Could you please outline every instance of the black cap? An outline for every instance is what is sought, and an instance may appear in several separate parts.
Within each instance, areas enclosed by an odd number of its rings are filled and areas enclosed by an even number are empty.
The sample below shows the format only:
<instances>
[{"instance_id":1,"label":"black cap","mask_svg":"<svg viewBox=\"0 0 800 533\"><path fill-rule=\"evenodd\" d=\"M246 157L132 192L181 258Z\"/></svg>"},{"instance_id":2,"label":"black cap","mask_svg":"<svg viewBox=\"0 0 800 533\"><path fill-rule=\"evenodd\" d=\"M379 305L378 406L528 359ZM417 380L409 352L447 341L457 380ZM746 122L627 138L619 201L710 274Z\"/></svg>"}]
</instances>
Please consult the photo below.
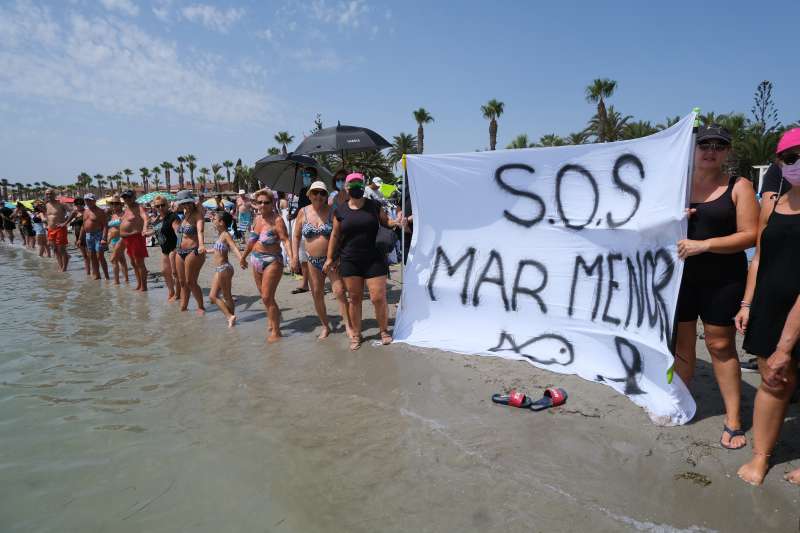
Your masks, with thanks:
<instances>
[{"instance_id":1,"label":"black cap","mask_svg":"<svg viewBox=\"0 0 800 533\"><path fill-rule=\"evenodd\" d=\"M131 197L135 197L135 194L133 190L128 189L124 191L120 194L121 199L122 198Z\"/></svg>"},{"instance_id":2,"label":"black cap","mask_svg":"<svg viewBox=\"0 0 800 533\"><path fill-rule=\"evenodd\" d=\"M698 131L696 140L698 143L706 141L716 140L720 140L730 144L732 139L731 135L727 129L717 124L712 124L711 126L705 127L700 127Z\"/></svg>"}]
</instances>

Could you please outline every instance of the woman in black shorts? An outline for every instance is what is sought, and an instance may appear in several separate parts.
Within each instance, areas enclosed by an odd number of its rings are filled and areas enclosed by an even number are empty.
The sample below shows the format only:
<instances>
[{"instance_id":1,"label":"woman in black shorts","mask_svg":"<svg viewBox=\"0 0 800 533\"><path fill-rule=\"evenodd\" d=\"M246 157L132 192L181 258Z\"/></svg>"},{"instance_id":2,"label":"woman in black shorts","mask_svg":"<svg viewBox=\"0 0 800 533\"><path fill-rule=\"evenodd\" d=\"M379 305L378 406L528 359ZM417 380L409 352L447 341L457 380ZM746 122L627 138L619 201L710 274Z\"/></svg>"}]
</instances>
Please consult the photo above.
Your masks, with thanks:
<instances>
[{"instance_id":1,"label":"woman in black shorts","mask_svg":"<svg viewBox=\"0 0 800 533\"><path fill-rule=\"evenodd\" d=\"M733 319L738 311L744 292L747 273L747 261L744 251L755 244L758 216L758 206L752 186L746 179L729 178L722 170L730 151L731 136L724 128L714 125L698 132L695 154L688 228L688 238L678 242L678 254L685 262L678 302L678 316L677 339L674 368L686 385L690 384L694 371L696 359L696 323L698 317L702 319L706 345L711 357L713 370L725 405L726 415L720 444L725 448L738 449L747 445L740 419L741 371L735 346L735 331Z\"/></svg>"},{"instance_id":2,"label":"woman in black shorts","mask_svg":"<svg viewBox=\"0 0 800 533\"><path fill-rule=\"evenodd\" d=\"M744 350L758 357L758 366L762 381L755 396L753 422L753 444L751 460L740 468L738 474L745 481L754 485L761 485L769 467L769 458L777 441L790 399L797 385L798 363L800 359L800 288L800 183L800 127L785 132L778 145L778 156L783 176L792 186L789 192L779 196L772 209L763 209L760 217L758 246L749 270L745 295L736 318L736 327L741 333L745 333ZM791 483L800 485L800 467L784 476Z\"/></svg>"},{"instance_id":3,"label":"woman in black shorts","mask_svg":"<svg viewBox=\"0 0 800 533\"><path fill-rule=\"evenodd\" d=\"M361 333L362 317L362 302L365 281L369 291L370 299L374 307L382 344L388 344L393 341L388 329L388 308L386 296L386 283L388 271L388 262L385 254L376 248L376 239L379 225L390 227L387 215L375 201L364 198L364 176L358 172L347 176L345 186L349 194L349 200L338 205L335 211L333 227L323 271L326 275L334 266L334 258L340 258L338 269L344 281L349 297L349 310L352 333L350 347L353 351L359 349L363 340Z\"/></svg>"}]
</instances>

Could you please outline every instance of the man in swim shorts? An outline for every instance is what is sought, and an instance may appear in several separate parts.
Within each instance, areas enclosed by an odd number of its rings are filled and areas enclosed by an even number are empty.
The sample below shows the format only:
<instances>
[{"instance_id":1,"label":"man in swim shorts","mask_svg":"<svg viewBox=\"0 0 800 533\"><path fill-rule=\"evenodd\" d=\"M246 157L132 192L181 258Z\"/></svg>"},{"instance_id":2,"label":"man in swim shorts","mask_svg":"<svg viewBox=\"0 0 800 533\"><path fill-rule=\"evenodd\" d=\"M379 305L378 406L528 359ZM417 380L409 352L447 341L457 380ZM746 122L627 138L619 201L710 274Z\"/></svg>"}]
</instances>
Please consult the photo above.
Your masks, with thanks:
<instances>
[{"instance_id":1,"label":"man in swim shorts","mask_svg":"<svg viewBox=\"0 0 800 533\"><path fill-rule=\"evenodd\" d=\"M107 262L104 254L107 248L108 218L104 210L100 209L96 204L96 198L94 194L89 193L84 196L86 207L83 214L83 223L81 231L85 239L87 252L89 255L91 265L92 277L96 280L100 280L100 268L102 268L105 279L109 279Z\"/></svg>"},{"instance_id":2,"label":"man in swim shorts","mask_svg":"<svg viewBox=\"0 0 800 533\"><path fill-rule=\"evenodd\" d=\"M137 280L136 291L147 291L147 273L145 259L148 255L144 234L147 230L148 219L144 208L135 202L135 193L131 190L122 191L121 197L127 208L121 217L120 234L127 253L130 258Z\"/></svg>"},{"instance_id":3,"label":"man in swim shorts","mask_svg":"<svg viewBox=\"0 0 800 533\"><path fill-rule=\"evenodd\" d=\"M52 189L45 190L46 204L47 232L48 244L52 247L58 263L59 269L64 273L67 269L69 260L69 256L66 249L68 244L67 235L67 219L65 206L56 198L56 192Z\"/></svg>"}]
</instances>

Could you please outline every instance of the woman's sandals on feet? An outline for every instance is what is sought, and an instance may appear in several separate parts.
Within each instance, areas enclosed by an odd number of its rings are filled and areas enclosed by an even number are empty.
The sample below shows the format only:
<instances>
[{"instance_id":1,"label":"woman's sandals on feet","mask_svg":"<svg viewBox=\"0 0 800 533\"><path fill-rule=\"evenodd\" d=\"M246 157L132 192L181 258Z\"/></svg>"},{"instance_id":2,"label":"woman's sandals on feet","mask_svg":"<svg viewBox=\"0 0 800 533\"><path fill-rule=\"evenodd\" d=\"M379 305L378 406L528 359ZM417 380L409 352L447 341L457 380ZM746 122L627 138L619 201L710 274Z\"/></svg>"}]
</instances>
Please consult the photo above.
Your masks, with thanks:
<instances>
[{"instance_id":1,"label":"woman's sandals on feet","mask_svg":"<svg viewBox=\"0 0 800 533\"><path fill-rule=\"evenodd\" d=\"M350 347L350 351L354 351L359 350L363 341L363 337L360 335L355 336L351 337Z\"/></svg>"},{"instance_id":2,"label":"woman's sandals on feet","mask_svg":"<svg viewBox=\"0 0 800 533\"><path fill-rule=\"evenodd\" d=\"M724 448L730 450L737 450L743 448L747 445L746 438L746 432L741 429L732 429L724 424L723 427L723 435L720 441L720 445ZM736 446L730 445L735 437L741 437L745 438L745 442L740 446ZM725 435L726 433L729 437L727 446L723 441Z\"/></svg>"},{"instance_id":3,"label":"woman's sandals on feet","mask_svg":"<svg viewBox=\"0 0 800 533\"><path fill-rule=\"evenodd\" d=\"M791 484L800 486L800 467L788 473L784 476L784 480L785 480Z\"/></svg>"},{"instance_id":4,"label":"woman's sandals on feet","mask_svg":"<svg viewBox=\"0 0 800 533\"><path fill-rule=\"evenodd\" d=\"M388 331L381 331L380 334L381 344L383 345L387 345L393 343L393 339L391 335L390 335Z\"/></svg>"}]
</instances>

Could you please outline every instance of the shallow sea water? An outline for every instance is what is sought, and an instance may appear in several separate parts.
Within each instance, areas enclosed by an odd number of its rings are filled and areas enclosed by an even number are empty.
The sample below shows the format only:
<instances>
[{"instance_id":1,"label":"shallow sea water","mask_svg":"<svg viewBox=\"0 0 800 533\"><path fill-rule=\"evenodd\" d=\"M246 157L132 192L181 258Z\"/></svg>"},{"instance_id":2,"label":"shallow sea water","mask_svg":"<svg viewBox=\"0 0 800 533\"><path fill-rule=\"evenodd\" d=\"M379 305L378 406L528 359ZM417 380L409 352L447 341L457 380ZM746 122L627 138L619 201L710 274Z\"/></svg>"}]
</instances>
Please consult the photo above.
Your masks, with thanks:
<instances>
[{"instance_id":1,"label":"shallow sea water","mask_svg":"<svg viewBox=\"0 0 800 533\"><path fill-rule=\"evenodd\" d=\"M552 529L606 531L680 531L664 523L669 517L648 494L627 490L622 510L607 505L608 488L601 480L607 453L582 458L580 468L590 475L582 481L571 464L584 452L579 422L563 417L525 418L525 414L461 407L474 400L473 369L461 360L446 367L399 345L348 352L343 337L319 343L303 324L317 323L303 316L287 320L288 337L276 345L265 345L263 311L258 300L241 297L240 326L228 331L216 309L203 321L165 302L162 289L142 296L127 288L85 280L74 257L67 276L56 272L51 261L41 261L34 253L0 244L0 497L0 532L180 532L258 531L281 532L464 531L542 531ZM551 451L543 443L547 428L573 428L577 436ZM646 462L632 470L636 475L665 476L664 468ZM686 531L708 531L691 525Z\"/></svg>"}]
</instances>

